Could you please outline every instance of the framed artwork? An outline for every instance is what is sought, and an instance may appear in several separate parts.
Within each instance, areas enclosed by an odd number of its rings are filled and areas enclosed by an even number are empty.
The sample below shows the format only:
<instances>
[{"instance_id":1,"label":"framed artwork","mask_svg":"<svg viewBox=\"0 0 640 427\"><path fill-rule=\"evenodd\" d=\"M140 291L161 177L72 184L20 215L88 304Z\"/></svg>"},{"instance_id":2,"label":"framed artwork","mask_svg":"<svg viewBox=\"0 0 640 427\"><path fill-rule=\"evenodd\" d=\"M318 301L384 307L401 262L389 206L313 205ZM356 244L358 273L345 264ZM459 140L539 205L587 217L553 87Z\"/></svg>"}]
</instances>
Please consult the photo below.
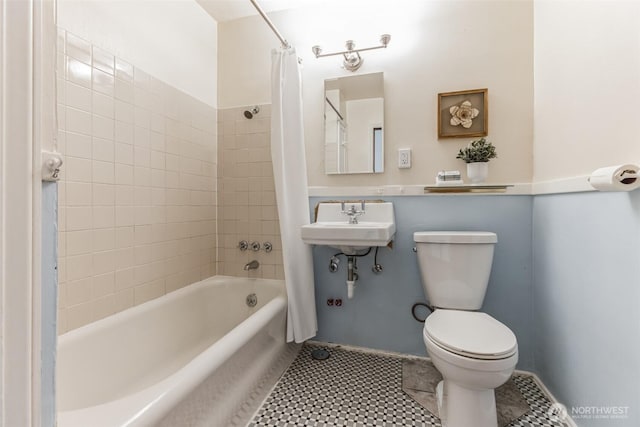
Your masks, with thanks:
<instances>
[{"instance_id":1,"label":"framed artwork","mask_svg":"<svg viewBox=\"0 0 640 427\"><path fill-rule=\"evenodd\" d=\"M488 135L488 89L480 89L441 93L438 94L438 138L449 138L480 137Z\"/></svg>"}]
</instances>

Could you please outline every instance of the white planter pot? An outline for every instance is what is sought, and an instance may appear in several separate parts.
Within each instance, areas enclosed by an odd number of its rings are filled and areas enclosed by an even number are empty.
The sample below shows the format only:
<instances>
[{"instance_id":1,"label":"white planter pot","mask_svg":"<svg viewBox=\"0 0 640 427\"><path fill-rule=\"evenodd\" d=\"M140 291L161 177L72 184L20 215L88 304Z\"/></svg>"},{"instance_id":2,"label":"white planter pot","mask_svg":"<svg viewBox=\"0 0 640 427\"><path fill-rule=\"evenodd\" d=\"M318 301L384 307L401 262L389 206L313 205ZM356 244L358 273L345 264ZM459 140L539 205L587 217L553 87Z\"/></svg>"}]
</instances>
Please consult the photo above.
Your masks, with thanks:
<instances>
[{"instance_id":1,"label":"white planter pot","mask_svg":"<svg viewBox=\"0 0 640 427\"><path fill-rule=\"evenodd\" d=\"M467 163L467 175L470 180L473 184L482 183L487 179L489 170L488 168L489 162L474 162L472 163Z\"/></svg>"}]
</instances>

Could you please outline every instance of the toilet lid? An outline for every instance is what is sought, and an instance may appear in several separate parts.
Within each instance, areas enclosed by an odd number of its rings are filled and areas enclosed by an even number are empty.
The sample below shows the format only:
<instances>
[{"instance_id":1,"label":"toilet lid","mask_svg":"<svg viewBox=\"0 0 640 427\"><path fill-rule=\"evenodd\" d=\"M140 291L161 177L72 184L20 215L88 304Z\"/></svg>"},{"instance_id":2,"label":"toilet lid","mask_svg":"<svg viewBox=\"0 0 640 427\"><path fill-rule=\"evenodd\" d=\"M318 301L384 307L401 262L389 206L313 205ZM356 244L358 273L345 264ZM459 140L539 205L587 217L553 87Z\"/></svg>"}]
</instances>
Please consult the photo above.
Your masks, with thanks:
<instances>
[{"instance_id":1,"label":"toilet lid","mask_svg":"<svg viewBox=\"0 0 640 427\"><path fill-rule=\"evenodd\" d=\"M511 356L517 349L517 340L512 331L505 325L485 313L454 310L444 310L440 309L428 316L425 322L424 330L430 339L444 349L463 356L488 360L505 358Z\"/></svg>"}]
</instances>

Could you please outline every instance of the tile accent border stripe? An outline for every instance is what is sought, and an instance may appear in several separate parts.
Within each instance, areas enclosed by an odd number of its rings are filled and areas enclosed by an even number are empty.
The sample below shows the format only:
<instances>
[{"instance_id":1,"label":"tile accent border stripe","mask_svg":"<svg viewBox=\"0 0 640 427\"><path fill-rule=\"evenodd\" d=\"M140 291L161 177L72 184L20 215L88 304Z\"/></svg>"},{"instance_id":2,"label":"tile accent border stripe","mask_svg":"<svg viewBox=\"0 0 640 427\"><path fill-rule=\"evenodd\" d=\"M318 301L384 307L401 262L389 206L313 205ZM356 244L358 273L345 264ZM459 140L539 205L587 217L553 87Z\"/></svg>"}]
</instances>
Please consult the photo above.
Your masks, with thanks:
<instances>
[{"instance_id":1,"label":"tile accent border stripe","mask_svg":"<svg viewBox=\"0 0 640 427\"><path fill-rule=\"evenodd\" d=\"M557 194L581 192L589 192L596 191L588 182L589 175L578 176L547 181L535 182L531 184L532 190L532 195Z\"/></svg>"},{"instance_id":2,"label":"tile accent border stripe","mask_svg":"<svg viewBox=\"0 0 640 427\"><path fill-rule=\"evenodd\" d=\"M431 197L446 196L467 196L490 195L531 195L531 184L525 183L516 183L513 187L509 187L506 192L486 193L425 193L424 186L433 184L409 185L393 185L371 186L309 186L309 197L316 197L355 196L427 196Z\"/></svg>"},{"instance_id":3,"label":"tile accent border stripe","mask_svg":"<svg viewBox=\"0 0 640 427\"><path fill-rule=\"evenodd\" d=\"M338 197L361 196L427 196L431 197L452 196L478 196L495 195L499 196L530 195L560 194L582 192L595 192L588 182L588 175L531 183L516 183L505 192L487 193L424 193L424 186L432 184L412 185L354 186L309 186L309 197Z\"/></svg>"}]
</instances>

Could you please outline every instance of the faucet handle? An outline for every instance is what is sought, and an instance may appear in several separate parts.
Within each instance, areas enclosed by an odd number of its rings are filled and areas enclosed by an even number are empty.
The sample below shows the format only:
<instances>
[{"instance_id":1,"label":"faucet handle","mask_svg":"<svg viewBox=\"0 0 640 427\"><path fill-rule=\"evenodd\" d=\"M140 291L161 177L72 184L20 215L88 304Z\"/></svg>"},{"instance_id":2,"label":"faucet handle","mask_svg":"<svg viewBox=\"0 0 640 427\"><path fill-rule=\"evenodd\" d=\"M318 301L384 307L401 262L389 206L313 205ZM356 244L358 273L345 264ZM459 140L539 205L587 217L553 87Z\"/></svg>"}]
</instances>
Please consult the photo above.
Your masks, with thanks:
<instances>
[{"instance_id":1,"label":"faucet handle","mask_svg":"<svg viewBox=\"0 0 640 427\"><path fill-rule=\"evenodd\" d=\"M365 200L361 200L361 211L364 212L365 210Z\"/></svg>"},{"instance_id":2,"label":"faucet handle","mask_svg":"<svg viewBox=\"0 0 640 427\"><path fill-rule=\"evenodd\" d=\"M341 210L344 214L345 210L345 201L341 201Z\"/></svg>"}]
</instances>

